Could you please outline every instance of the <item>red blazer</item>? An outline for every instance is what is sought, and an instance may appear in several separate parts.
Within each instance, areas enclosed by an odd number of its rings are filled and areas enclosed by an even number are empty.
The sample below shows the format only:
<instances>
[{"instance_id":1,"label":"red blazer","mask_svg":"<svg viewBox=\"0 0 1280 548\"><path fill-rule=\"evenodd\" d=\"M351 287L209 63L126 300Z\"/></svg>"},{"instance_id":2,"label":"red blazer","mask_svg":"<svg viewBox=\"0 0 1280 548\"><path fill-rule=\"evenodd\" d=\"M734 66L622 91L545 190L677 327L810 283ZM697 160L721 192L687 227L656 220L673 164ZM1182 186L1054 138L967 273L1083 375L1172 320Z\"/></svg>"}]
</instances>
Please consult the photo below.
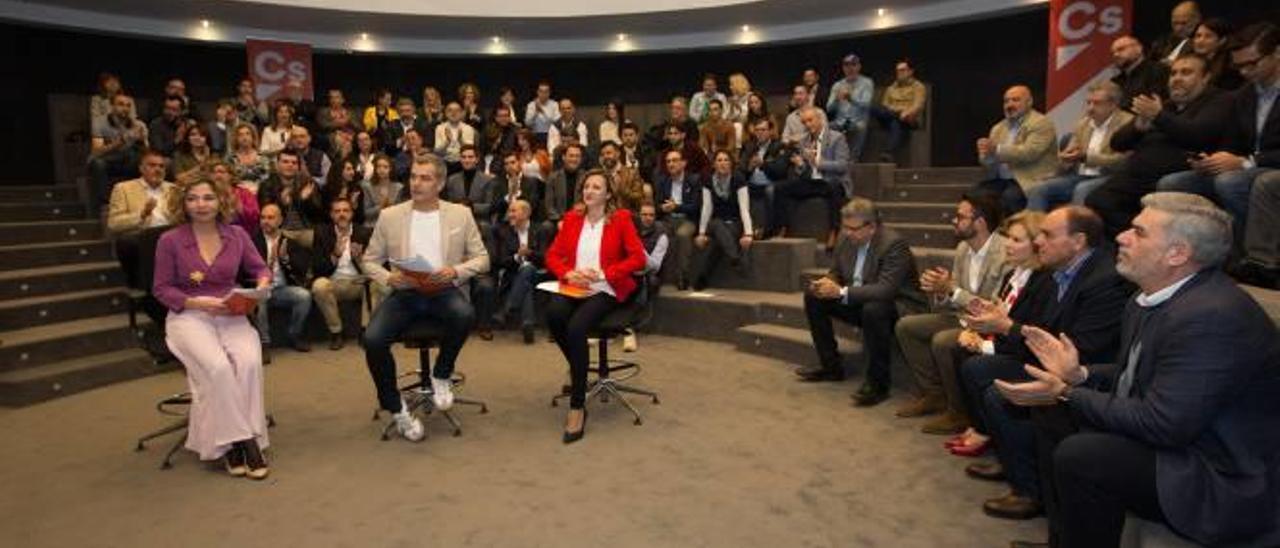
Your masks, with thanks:
<instances>
[{"instance_id":1,"label":"red blazer","mask_svg":"<svg viewBox=\"0 0 1280 548\"><path fill-rule=\"evenodd\" d=\"M625 301L637 289L633 273L643 270L646 265L646 254L629 210L617 209L608 219L604 227L601 244L600 261L607 282L614 291L619 302ZM565 212L560 230L545 257L545 265L562 283L566 282L565 275L574 269L579 238L585 221L585 214L577 211Z\"/></svg>"}]
</instances>

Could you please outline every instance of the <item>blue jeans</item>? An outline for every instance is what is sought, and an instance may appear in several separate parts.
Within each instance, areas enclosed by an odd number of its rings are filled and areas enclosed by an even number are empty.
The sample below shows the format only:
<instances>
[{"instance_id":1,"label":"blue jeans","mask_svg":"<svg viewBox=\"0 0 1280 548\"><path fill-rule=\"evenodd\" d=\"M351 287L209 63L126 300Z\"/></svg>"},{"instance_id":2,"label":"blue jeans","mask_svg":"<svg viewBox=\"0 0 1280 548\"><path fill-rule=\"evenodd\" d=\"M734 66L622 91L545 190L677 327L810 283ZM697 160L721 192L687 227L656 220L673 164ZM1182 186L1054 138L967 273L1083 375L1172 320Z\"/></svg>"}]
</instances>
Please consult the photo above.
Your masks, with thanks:
<instances>
[{"instance_id":1,"label":"blue jeans","mask_svg":"<svg viewBox=\"0 0 1280 548\"><path fill-rule=\"evenodd\" d=\"M912 127L901 120L898 113L879 104L871 106L870 115L874 118L886 129L887 137L885 148L885 152L889 154L896 153L901 146L903 142L906 132L910 131Z\"/></svg>"},{"instance_id":2,"label":"blue jeans","mask_svg":"<svg viewBox=\"0 0 1280 548\"><path fill-rule=\"evenodd\" d=\"M500 312L505 317L514 308L519 308L522 327L533 326L536 322L533 291L537 281L538 270L535 264L526 262L522 264L514 271L507 271L506 276L512 276L507 295Z\"/></svg>"},{"instance_id":3,"label":"blue jeans","mask_svg":"<svg viewBox=\"0 0 1280 548\"><path fill-rule=\"evenodd\" d=\"M270 297L264 305L258 306L257 311L258 328L262 344L269 345L271 341L270 337L269 308L289 308L290 314L287 331L291 341L298 341L302 336L312 303L311 293L302 287L286 285L282 285L272 288Z\"/></svg>"},{"instance_id":4,"label":"blue jeans","mask_svg":"<svg viewBox=\"0 0 1280 548\"><path fill-rule=\"evenodd\" d=\"M1173 173L1162 177L1157 183L1157 189L1161 191L1172 191L1198 194L1212 199L1233 216L1234 234L1241 235L1248 215L1249 196L1254 179L1268 170L1268 168L1253 168L1226 172L1213 176L1189 170Z\"/></svg>"},{"instance_id":5,"label":"blue jeans","mask_svg":"<svg viewBox=\"0 0 1280 548\"><path fill-rule=\"evenodd\" d=\"M1037 470L1035 429L1025 409L1013 406L1004 400L994 386L994 380L999 379L1012 382L1025 382L1033 379L1024 371L1022 362L1008 356L994 355L984 355L970 358L961 364L960 373L966 403L977 430L991 436L995 442L998 457L1013 490L1018 495L1040 500L1040 487Z\"/></svg>"},{"instance_id":6,"label":"blue jeans","mask_svg":"<svg viewBox=\"0 0 1280 548\"><path fill-rule=\"evenodd\" d=\"M459 288L451 288L433 295L425 295L415 290L396 289L382 301L374 312L363 336L367 365L375 385L380 406L387 411L397 412L401 410L400 394L396 381L396 366L390 347L415 320L433 319L443 330L438 357L431 375L438 379L449 379L453 372L456 359L475 321L474 309Z\"/></svg>"},{"instance_id":7,"label":"blue jeans","mask_svg":"<svg viewBox=\"0 0 1280 548\"><path fill-rule=\"evenodd\" d=\"M1043 182L1026 192L1027 204L1026 209L1034 211L1047 211L1058 205L1069 202L1082 205L1087 194L1105 182L1106 176L1085 176L1077 173L1063 175L1049 179ZM1082 193L1082 185L1088 185Z\"/></svg>"}]
</instances>

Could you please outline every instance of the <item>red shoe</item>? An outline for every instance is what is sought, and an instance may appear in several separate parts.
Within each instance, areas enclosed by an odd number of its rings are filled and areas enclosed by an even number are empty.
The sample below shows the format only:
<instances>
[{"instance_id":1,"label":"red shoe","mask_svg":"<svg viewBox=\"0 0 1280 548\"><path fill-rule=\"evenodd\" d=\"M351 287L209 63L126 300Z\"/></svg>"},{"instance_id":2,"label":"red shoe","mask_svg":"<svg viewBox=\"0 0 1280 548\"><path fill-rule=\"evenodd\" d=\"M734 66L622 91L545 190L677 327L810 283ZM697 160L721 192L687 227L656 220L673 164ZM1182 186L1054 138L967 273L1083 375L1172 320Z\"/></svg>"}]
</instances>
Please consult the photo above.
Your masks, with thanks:
<instances>
[{"instance_id":1,"label":"red shoe","mask_svg":"<svg viewBox=\"0 0 1280 548\"><path fill-rule=\"evenodd\" d=\"M949 450L953 455L965 457L977 457L985 454L991 444L990 439L976 445L959 445L949 448Z\"/></svg>"},{"instance_id":2,"label":"red shoe","mask_svg":"<svg viewBox=\"0 0 1280 548\"><path fill-rule=\"evenodd\" d=\"M961 446L963 445L966 437L963 433L952 437L948 439L944 442L944 448L950 449L954 447Z\"/></svg>"}]
</instances>

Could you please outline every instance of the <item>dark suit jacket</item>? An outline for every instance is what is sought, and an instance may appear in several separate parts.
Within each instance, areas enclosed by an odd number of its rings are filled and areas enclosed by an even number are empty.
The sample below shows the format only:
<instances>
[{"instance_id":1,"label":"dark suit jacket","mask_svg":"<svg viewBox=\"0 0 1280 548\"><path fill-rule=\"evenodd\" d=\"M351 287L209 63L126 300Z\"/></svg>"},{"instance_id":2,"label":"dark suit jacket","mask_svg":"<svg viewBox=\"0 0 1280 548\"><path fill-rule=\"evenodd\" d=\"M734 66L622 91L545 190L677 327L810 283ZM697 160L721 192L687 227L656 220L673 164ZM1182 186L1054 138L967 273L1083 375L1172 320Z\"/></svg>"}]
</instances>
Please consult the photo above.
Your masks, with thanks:
<instances>
[{"instance_id":1,"label":"dark suit jacket","mask_svg":"<svg viewBox=\"0 0 1280 548\"><path fill-rule=\"evenodd\" d=\"M487 220L493 215L502 212L493 212L492 207L494 177L477 169L468 195L464 179L464 173L460 171L448 177L445 185L443 198L449 201L470 206L476 220Z\"/></svg>"},{"instance_id":2,"label":"dark suit jacket","mask_svg":"<svg viewBox=\"0 0 1280 548\"><path fill-rule=\"evenodd\" d=\"M563 216L566 210L570 209L571 201L575 201L581 189L581 183L586 173L586 169L580 167L573 179L569 180L566 173L563 169L558 169L551 174L546 183L546 190L542 206L548 220L559 221Z\"/></svg>"},{"instance_id":3,"label":"dark suit jacket","mask_svg":"<svg viewBox=\"0 0 1280 548\"><path fill-rule=\"evenodd\" d=\"M1130 178L1141 183L1153 183L1164 175L1189 169L1186 158L1191 153L1212 152L1220 145L1231 107L1229 95L1210 87L1180 110L1171 102L1165 102L1163 111L1156 117L1150 130L1143 132L1136 129L1135 122L1122 127L1113 134L1111 144L1113 150L1119 152L1132 151L1124 167Z\"/></svg>"},{"instance_id":4,"label":"dark suit jacket","mask_svg":"<svg viewBox=\"0 0 1280 548\"><path fill-rule=\"evenodd\" d=\"M1235 154L1246 157L1255 154L1255 146L1258 151L1254 159L1258 167L1280 168L1280 109L1273 106L1264 124L1260 142L1256 124L1258 104L1258 96L1256 86L1247 83L1232 95L1232 113L1226 129L1225 148Z\"/></svg>"},{"instance_id":5,"label":"dark suit jacket","mask_svg":"<svg viewBox=\"0 0 1280 548\"><path fill-rule=\"evenodd\" d=\"M532 221L541 222L546 215L543 205L543 199L538 180L530 177L520 176L520 198L530 203L532 211ZM508 182L505 175L498 175L491 184L493 195L490 200L491 206L491 221L496 224L505 218L505 214L510 204L506 201L509 193Z\"/></svg>"},{"instance_id":6,"label":"dark suit jacket","mask_svg":"<svg viewBox=\"0 0 1280 548\"><path fill-rule=\"evenodd\" d=\"M331 277L336 269L337 265L333 257L333 253L337 243L337 236L333 224L324 224L315 226L313 238L311 268L313 277ZM367 247L372 233L372 228L358 225L352 227L352 241L359 244L363 247ZM357 272L364 274L360 256L352 256L352 262Z\"/></svg>"},{"instance_id":7,"label":"dark suit jacket","mask_svg":"<svg viewBox=\"0 0 1280 548\"><path fill-rule=\"evenodd\" d=\"M672 213L679 213L692 222L697 223L700 215L702 197L700 176L695 173L686 171L683 181L681 192L681 205ZM665 174L658 181L654 191L655 204L658 208L659 216L666 219L670 214L663 213L660 205L672 197L672 185L671 178Z\"/></svg>"},{"instance_id":8,"label":"dark suit jacket","mask_svg":"<svg viewBox=\"0 0 1280 548\"><path fill-rule=\"evenodd\" d=\"M307 288L310 281L309 275L311 263L310 250L280 235L280 240L284 242L285 252L280 258L280 265L286 278L285 284ZM265 235L261 230L250 236L262 260L267 261L267 247Z\"/></svg>"},{"instance_id":9,"label":"dark suit jacket","mask_svg":"<svg viewBox=\"0 0 1280 548\"><path fill-rule=\"evenodd\" d=\"M385 152L389 155L393 157L401 152L402 148L396 145L403 138L405 131L401 120L394 120L387 123L384 129L383 142ZM430 150L434 144L434 132L428 122L421 116L416 116L412 126L423 138L424 147Z\"/></svg>"},{"instance_id":10,"label":"dark suit jacket","mask_svg":"<svg viewBox=\"0 0 1280 548\"><path fill-rule=\"evenodd\" d=\"M1130 110L1133 98L1139 95L1156 95L1167 100L1168 90L1168 67L1160 62L1144 58L1139 64L1129 71L1116 74L1111 80L1122 88L1123 95L1120 105L1121 109Z\"/></svg>"},{"instance_id":11,"label":"dark suit jacket","mask_svg":"<svg viewBox=\"0 0 1280 548\"><path fill-rule=\"evenodd\" d=\"M515 271L519 268L519 264L514 257L520 246L519 238L514 228L508 223L494 224L493 234L494 252L491 256L495 276L500 276L500 282L499 293L505 293L512 282ZM551 242L551 234L542 223L529 222L529 246L530 254L526 260L540 270L545 268L545 253Z\"/></svg>"},{"instance_id":12,"label":"dark suit jacket","mask_svg":"<svg viewBox=\"0 0 1280 548\"><path fill-rule=\"evenodd\" d=\"M1021 299L1027 301L1027 319L1020 321L1025 325L1032 325L1053 333L1066 333L1076 345L1082 361L1088 364L1114 360L1119 337L1120 317L1126 302L1134 287L1116 272L1114 260L1109 249L1098 247L1080 268L1060 302L1057 298L1058 286L1048 271L1036 285L1033 293ZM1026 363L1039 363L1026 346L1021 334L1015 332L996 340L996 353L1012 356Z\"/></svg>"},{"instance_id":13,"label":"dark suit jacket","mask_svg":"<svg viewBox=\"0 0 1280 548\"><path fill-rule=\"evenodd\" d=\"M880 225L872 239L863 266L862 286L847 288L847 303L859 303L877 301L892 301L896 303L900 314L919 312L928 304L920 288L916 265L908 242L891 229ZM848 238L841 237L834 253L834 264L827 275L843 286L849 286L854 278L858 249Z\"/></svg>"},{"instance_id":14,"label":"dark suit jacket","mask_svg":"<svg viewBox=\"0 0 1280 548\"><path fill-rule=\"evenodd\" d=\"M1280 428L1280 344L1276 327L1264 311L1224 273L1204 270L1149 314L1135 373L1132 398L1111 393L1128 357L1109 365L1091 365L1088 384L1071 392L1069 406L1085 425L1138 440L1156 450L1156 481L1161 508L1175 530L1209 546L1246 541L1251 546L1280 546ZM1126 310L1121 353L1126 355L1134 336L1139 306L1131 300Z\"/></svg>"},{"instance_id":15,"label":"dark suit jacket","mask_svg":"<svg viewBox=\"0 0 1280 548\"><path fill-rule=\"evenodd\" d=\"M323 192L318 186L308 199L303 200L298 197L299 193L298 188L305 183L306 175L300 172L294 183L292 199L289 205L285 206L281 199L285 187L278 175L273 174L259 186L257 197L260 209L267 204L276 204L281 208L287 219L289 210L295 208L308 227L328 221L328 213L325 207Z\"/></svg>"},{"instance_id":16,"label":"dark suit jacket","mask_svg":"<svg viewBox=\"0 0 1280 548\"><path fill-rule=\"evenodd\" d=\"M764 163L760 166L766 176L772 181L784 180L787 176L789 167L788 156L784 153L785 149L779 140L775 139L767 143L763 159ZM759 143L751 139L742 148L738 160L739 172L745 180L750 180L753 172L749 167L751 159L755 157L759 150Z\"/></svg>"}]
</instances>

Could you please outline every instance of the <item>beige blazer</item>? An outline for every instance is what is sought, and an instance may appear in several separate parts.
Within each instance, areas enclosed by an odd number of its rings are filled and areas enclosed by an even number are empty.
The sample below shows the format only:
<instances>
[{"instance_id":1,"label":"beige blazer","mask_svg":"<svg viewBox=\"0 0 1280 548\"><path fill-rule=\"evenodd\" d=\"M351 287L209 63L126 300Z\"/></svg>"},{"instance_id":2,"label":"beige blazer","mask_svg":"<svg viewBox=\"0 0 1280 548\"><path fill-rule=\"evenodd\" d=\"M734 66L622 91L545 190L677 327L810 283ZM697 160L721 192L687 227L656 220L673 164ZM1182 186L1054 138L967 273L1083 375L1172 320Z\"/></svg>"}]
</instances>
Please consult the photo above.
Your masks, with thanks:
<instances>
[{"instance_id":1,"label":"beige blazer","mask_svg":"<svg viewBox=\"0 0 1280 548\"><path fill-rule=\"evenodd\" d=\"M999 290L1005 275L1011 267L1006 258L1006 240L1003 236L993 233L990 237L987 253L981 265L979 283L977 287L970 287L969 277L970 273L970 264L967 256L971 248L967 242L961 241L957 246L952 272L955 285L957 290L948 296L948 302L960 309L966 307L975 297L992 301Z\"/></svg>"},{"instance_id":2,"label":"beige blazer","mask_svg":"<svg viewBox=\"0 0 1280 548\"><path fill-rule=\"evenodd\" d=\"M1109 174L1122 165L1129 153L1113 151L1110 144L1111 138L1118 129L1127 125L1133 121L1133 115L1122 110L1116 110L1106 128L1101 151L1097 154L1086 156L1083 163L1088 167L1100 169L1103 174ZM1068 146L1074 146L1087 152L1087 148L1093 133L1091 121L1087 115L1078 122ZM1062 165L1064 170L1073 170L1078 164Z\"/></svg>"},{"instance_id":3,"label":"beige blazer","mask_svg":"<svg viewBox=\"0 0 1280 548\"><path fill-rule=\"evenodd\" d=\"M994 125L990 131L989 138L994 144L999 146L999 150L983 160L983 164L993 169L999 163L1006 163L1021 186L1026 191L1056 174L1058 169L1057 136L1052 120L1032 109L1028 114L1012 143L1007 145L1003 144L1009 133L1008 119L1004 119Z\"/></svg>"},{"instance_id":4,"label":"beige blazer","mask_svg":"<svg viewBox=\"0 0 1280 548\"><path fill-rule=\"evenodd\" d=\"M461 285L472 277L489 271L490 260L469 207L440 200L439 207L441 218L442 252L446 264L457 271L456 285ZM412 201L407 201L383 209L377 220L369 243L362 258L365 273L374 280L385 285L391 273L384 265L387 261L410 258L410 240Z\"/></svg>"},{"instance_id":5,"label":"beige blazer","mask_svg":"<svg viewBox=\"0 0 1280 548\"><path fill-rule=\"evenodd\" d=\"M148 200L147 183L140 178L121 182L114 185L110 198L108 214L108 230L114 234L133 232L144 228L141 215ZM168 196L175 191L175 186L172 182L164 181L162 187L165 198L162 203L157 204L156 208L163 208L168 206Z\"/></svg>"}]
</instances>

